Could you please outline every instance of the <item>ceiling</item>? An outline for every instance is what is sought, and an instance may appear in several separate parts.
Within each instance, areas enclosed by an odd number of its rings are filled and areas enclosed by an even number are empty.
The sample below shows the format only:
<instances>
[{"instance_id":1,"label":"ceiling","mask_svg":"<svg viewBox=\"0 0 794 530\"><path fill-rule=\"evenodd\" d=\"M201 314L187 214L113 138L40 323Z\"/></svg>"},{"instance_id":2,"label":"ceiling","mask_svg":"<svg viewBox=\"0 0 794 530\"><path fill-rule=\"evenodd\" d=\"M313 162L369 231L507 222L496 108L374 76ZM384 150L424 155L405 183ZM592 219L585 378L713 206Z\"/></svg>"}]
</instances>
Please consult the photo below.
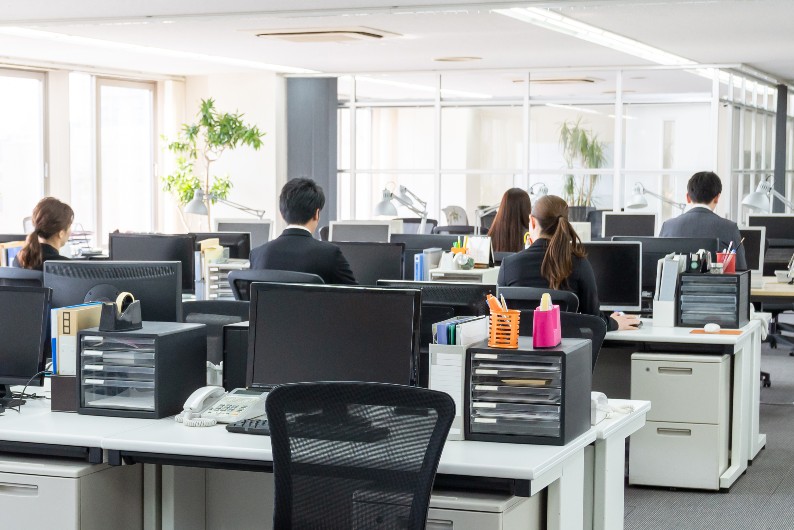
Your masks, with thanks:
<instances>
[{"instance_id":1,"label":"ceiling","mask_svg":"<svg viewBox=\"0 0 794 530\"><path fill-rule=\"evenodd\" d=\"M415 0L410 7L389 7L394 3L382 0L230 0L142 0L122 3L103 0L0 0L0 64L63 64L77 67L166 75L199 75L268 69L285 72L419 72L468 69L491 70L577 67L576 76L599 76L596 66L647 66L648 61L498 14L492 9L514 6L546 7L578 20L704 64L742 63L789 83L794 82L794 0L584 1L508 2L433 0ZM255 37L256 31L301 28L352 28L372 28L396 34L379 40L342 43L300 43ZM463 63L441 63L433 59L451 56L474 56L482 59ZM515 74L499 73L503 82L517 85ZM610 88L599 87L602 94Z\"/></svg>"}]
</instances>

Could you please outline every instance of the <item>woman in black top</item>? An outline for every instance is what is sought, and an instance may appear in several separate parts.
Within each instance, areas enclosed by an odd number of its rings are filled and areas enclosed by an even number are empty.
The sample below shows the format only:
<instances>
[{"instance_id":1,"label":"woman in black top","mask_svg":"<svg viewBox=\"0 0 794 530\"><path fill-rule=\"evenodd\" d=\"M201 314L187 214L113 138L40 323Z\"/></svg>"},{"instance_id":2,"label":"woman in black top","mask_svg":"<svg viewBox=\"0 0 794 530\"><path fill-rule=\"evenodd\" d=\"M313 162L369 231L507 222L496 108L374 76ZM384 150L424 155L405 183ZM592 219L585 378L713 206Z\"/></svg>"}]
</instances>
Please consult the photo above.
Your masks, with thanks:
<instances>
[{"instance_id":1,"label":"woman in black top","mask_svg":"<svg viewBox=\"0 0 794 530\"><path fill-rule=\"evenodd\" d=\"M35 207L32 214L32 219L34 230L27 237L25 244L14 259L13 266L41 271L46 260L65 260L69 258L59 255L59 249L63 247L69 239L74 215L72 208L68 205L52 197L44 197Z\"/></svg>"},{"instance_id":2,"label":"woman in black top","mask_svg":"<svg viewBox=\"0 0 794 530\"><path fill-rule=\"evenodd\" d=\"M523 188L511 188L504 193L499 208L488 232L491 239L494 252L518 252L524 249L524 236L527 232L529 227L529 217L531 210L531 203L529 195Z\"/></svg>"},{"instance_id":3,"label":"woman in black top","mask_svg":"<svg viewBox=\"0 0 794 530\"><path fill-rule=\"evenodd\" d=\"M503 259L499 273L498 282L499 286L517 286L547 288L574 292L579 299L579 313L602 316L593 271L585 255L585 251L580 239L568 220L568 207L564 200L557 196L547 195L536 200L530 216L529 233L532 242L530 248ZM639 321L636 317L614 312L607 320L609 330L624 329L634 329Z\"/></svg>"}]
</instances>

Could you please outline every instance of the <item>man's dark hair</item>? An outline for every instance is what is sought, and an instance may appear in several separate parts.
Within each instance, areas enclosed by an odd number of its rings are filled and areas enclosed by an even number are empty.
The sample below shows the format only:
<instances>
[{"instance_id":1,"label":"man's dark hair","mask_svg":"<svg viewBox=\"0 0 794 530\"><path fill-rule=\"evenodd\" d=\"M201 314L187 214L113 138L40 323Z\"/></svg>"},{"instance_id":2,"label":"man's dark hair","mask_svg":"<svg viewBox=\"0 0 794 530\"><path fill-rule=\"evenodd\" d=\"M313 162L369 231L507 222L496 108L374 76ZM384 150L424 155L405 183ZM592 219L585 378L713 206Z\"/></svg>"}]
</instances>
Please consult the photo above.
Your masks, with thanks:
<instances>
[{"instance_id":1,"label":"man's dark hair","mask_svg":"<svg viewBox=\"0 0 794 530\"><path fill-rule=\"evenodd\" d=\"M687 186L687 191L691 201L698 204L710 204L714 198L722 192L722 186L720 178L713 172L707 171L703 171L694 174L689 180Z\"/></svg>"},{"instance_id":2,"label":"man's dark hair","mask_svg":"<svg viewBox=\"0 0 794 530\"><path fill-rule=\"evenodd\" d=\"M297 224L304 225L313 217L317 209L323 209L325 202L325 197L322 188L312 180L307 178L295 178L287 182L282 189L280 194L279 205L280 211L282 216L288 224Z\"/></svg>"}]
</instances>

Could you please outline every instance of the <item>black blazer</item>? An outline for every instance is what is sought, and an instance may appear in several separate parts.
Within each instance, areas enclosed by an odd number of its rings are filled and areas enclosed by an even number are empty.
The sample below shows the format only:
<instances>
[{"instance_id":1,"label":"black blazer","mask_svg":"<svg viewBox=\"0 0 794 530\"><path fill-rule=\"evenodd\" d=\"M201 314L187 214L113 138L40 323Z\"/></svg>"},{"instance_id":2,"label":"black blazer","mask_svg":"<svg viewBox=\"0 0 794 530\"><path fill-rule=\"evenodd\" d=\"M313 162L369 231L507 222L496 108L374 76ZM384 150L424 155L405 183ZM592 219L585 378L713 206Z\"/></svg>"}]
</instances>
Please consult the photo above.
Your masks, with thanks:
<instances>
[{"instance_id":1,"label":"black blazer","mask_svg":"<svg viewBox=\"0 0 794 530\"><path fill-rule=\"evenodd\" d=\"M659 236L664 237L710 237L719 239L720 251L727 248L732 240L734 250L741 240L740 232L736 223L721 217L709 209L702 207L695 207L684 213L663 223ZM737 270L747 270L747 265L744 247L742 246L737 249L735 266Z\"/></svg>"},{"instance_id":2,"label":"black blazer","mask_svg":"<svg viewBox=\"0 0 794 530\"><path fill-rule=\"evenodd\" d=\"M541 275L541 266L548 247L548 239L541 238L537 240L527 249L504 258L500 267L498 279L498 286L504 286L550 288L548 281ZM601 313L594 274L589 261L585 258L573 257L573 270L561 288L576 294L579 300L579 313L604 317L609 330L617 329L617 322Z\"/></svg>"},{"instance_id":3,"label":"black blazer","mask_svg":"<svg viewBox=\"0 0 794 530\"><path fill-rule=\"evenodd\" d=\"M59 254L58 250L50 245L45 243L41 243L42 253L42 265L34 270L43 271L43 262L54 260L69 260L69 258ZM21 267L17 257L15 256L11 266L17 267Z\"/></svg>"},{"instance_id":4,"label":"black blazer","mask_svg":"<svg viewBox=\"0 0 794 530\"><path fill-rule=\"evenodd\" d=\"M287 228L279 237L252 250L250 254L250 269L284 270L317 274L328 284L357 284L349 264L339 247L330 243L317 240L306 230L298 228Z\"/></svg>"}]
</instances>

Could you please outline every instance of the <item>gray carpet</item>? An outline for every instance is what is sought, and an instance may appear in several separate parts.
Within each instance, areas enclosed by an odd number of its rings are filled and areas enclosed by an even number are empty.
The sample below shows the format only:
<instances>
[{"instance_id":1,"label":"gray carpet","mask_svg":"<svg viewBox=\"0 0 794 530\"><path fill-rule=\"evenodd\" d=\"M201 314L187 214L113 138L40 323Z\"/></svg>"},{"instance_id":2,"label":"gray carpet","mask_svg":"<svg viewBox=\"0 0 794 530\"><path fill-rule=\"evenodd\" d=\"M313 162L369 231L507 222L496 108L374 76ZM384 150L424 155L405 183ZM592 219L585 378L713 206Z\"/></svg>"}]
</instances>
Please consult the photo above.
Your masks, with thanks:
<instances>
[{"instance_id":1,"label":"gray carpet","mask_svg":"<svg viewBox=\"0 0 794 530\"><path fill-rule=\"evenodd\" d=\"M771 349L764 343L762 351L762 369L771 373L773 387L761 389L760 432L767 434L767 447L761 451L747 471L733 486L728 493L717 493L627 486L625 501L625 530L646 530L651 529L778 530L794 528L794 357L789 356L790 347L782 345L777 349Z\"/></svg>"}]
</instances>

